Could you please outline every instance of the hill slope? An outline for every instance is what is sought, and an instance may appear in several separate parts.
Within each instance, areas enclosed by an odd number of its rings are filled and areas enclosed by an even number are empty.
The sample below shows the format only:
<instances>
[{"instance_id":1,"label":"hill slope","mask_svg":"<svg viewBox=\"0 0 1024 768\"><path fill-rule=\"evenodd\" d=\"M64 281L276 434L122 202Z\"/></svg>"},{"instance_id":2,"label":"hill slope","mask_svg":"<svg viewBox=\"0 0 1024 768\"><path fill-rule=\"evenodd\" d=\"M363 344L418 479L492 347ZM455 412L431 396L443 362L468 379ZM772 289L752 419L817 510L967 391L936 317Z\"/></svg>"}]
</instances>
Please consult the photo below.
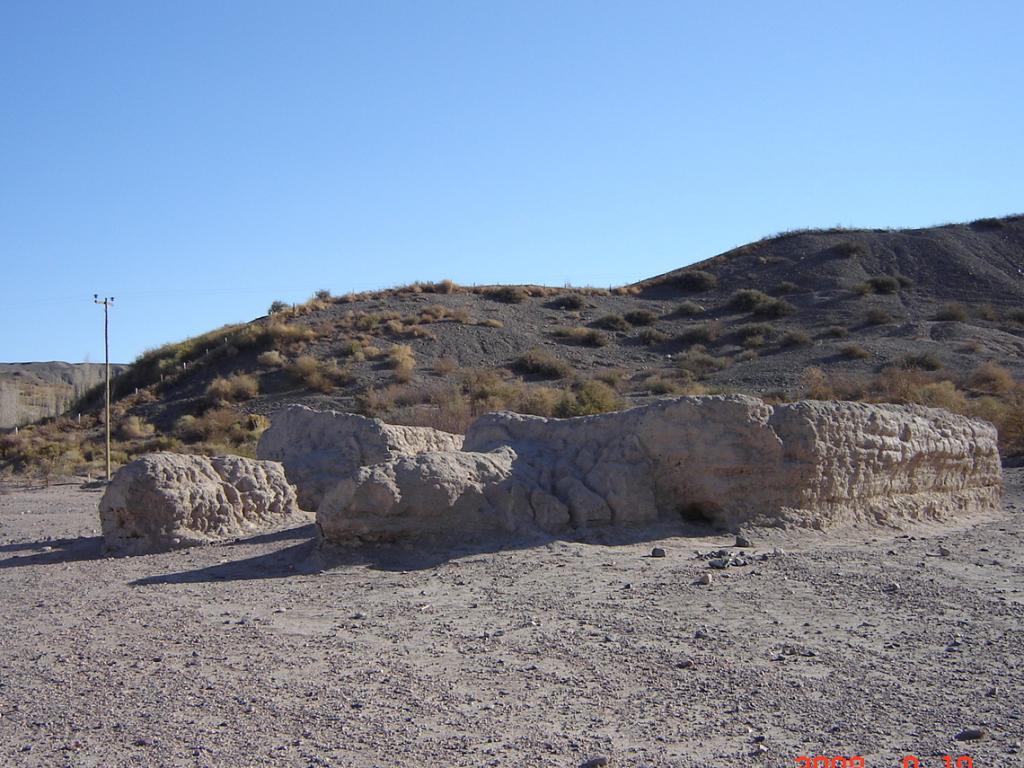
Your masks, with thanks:
<instances>
[{"instance_id":1,"label":"hill slope","mask_svg":"<svg viewBox=\"0 0 1024 768\"><path fill-rule=\"evenodd\" d=\"M91 363L71 364L63 362L34 362L30 363L0 363L0 428L10 428L61 414L77 399L81 397L90 389L104 380L104 365ZM111 365L112 376L123 372L128 366Z\"/></svg>"},{"instance_id":2,"label":"hill slope","mask_svg":"<svg viewBox=\"0 0 1024 768\"><path fill-rule=\"evenodd\" d=\"M831 230L788 233L746 245L694 265L617 289L522 286L460 287L447 281L335 298L322 292L305 304L146 354L118 379L115 421L130 451L164 447L249 451L268 414L289 401L362 412L396 421L459 430L477 414L500 408L562 416L606 410L668 394L713 391L746 391L781 399L803 396L922 402L991 418L1004 431L1004 451L1024 441L1020 380L1024 367L1024 215L920 230Z\"/></svg>"}]
</instances>

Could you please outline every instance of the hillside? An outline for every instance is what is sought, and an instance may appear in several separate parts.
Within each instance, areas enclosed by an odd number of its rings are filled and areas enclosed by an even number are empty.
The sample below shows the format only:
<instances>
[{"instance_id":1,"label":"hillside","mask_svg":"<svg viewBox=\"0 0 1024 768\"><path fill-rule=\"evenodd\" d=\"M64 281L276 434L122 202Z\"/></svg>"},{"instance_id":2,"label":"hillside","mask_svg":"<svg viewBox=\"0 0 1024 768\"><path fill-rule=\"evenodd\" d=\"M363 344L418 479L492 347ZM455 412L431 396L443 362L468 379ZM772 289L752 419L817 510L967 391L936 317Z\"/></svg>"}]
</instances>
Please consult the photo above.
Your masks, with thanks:
<instances>
[{"instance_id":1,"label":"hillside","mask_svg":"<svg viewBox=\"0 0 1024 768\"><path fill-rule=\"evenodd\" d=\"M7 429L61 414L77 399L81 397L90 389L104 380L104 365L91 363L71 364L63 362L34 362L30 363L0 363L0 429ZM123 372L128 366L111 365L112 376Z\"/></svg>"},{"instance_id":2,"label":"hillside","mask_svg":"<svg viewBox=\"0 0 1024 768\"><path fill-rule=\"evenodd\" d=\"M479 413L504 408L546 415L568 416L617 408L669 394L743 390L782 400L801 396L921 402L989 418L1002 428L1004 454L1024 447L1021 381L1024 365L1024 215L916 230L830 230L787 233L752 243L679 270L615 289L520 286L461 287L447 281L337 297L322 292L305 304L147 353L117 380L115 423L124 442L120 457L152 447L249 452L269 413L289 402L363 412L395 421L460 430ZM95 397L83 406L97 414L100 403ZM7 449L8 465L20 461L16 450ZM92 437L84 436L85 453L92 454Z\"/></svg>"}]
</instances>

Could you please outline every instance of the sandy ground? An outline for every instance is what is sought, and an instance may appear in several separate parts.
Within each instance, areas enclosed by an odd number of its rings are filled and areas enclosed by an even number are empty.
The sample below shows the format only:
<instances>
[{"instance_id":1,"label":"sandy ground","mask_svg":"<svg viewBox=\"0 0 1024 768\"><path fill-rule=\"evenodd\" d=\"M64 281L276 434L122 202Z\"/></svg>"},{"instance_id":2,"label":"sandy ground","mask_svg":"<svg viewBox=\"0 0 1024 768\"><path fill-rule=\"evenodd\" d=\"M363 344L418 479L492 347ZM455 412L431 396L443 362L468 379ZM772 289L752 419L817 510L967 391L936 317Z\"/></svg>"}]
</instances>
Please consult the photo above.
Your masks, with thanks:
<instances>
[{"instance_id":1,"label":"sandy ground","mask_svg":"<svg viewBox=\"0 0 1024 768\"><path fill-rule=\"evenodd\" d=\"M220 546L126 559L104 558L95 510L100 493L68 484L45 489L3 488L0 498L0 766L577 766L605 756L611 766L801 766L798 756L863 755L867 766L900 768L912 753L924 768L944 768L943 755L971 755L976 768L1024 766L1024 470L1008 470L1005 510L943 529L861 530L833 536L757 531L752 551L769 555L749 566L714 571L694 553L733 544L733 537L670 537L620 544L553 541L509 551L426 553L394 549L350 552L327 567L312 543L313 526ZM981 740L955 740L968 727L985 731ZM666 558L650 558L651 546L665 547ZM696 582L711 571L710 587Z\"/></svg>"}]
</instances>

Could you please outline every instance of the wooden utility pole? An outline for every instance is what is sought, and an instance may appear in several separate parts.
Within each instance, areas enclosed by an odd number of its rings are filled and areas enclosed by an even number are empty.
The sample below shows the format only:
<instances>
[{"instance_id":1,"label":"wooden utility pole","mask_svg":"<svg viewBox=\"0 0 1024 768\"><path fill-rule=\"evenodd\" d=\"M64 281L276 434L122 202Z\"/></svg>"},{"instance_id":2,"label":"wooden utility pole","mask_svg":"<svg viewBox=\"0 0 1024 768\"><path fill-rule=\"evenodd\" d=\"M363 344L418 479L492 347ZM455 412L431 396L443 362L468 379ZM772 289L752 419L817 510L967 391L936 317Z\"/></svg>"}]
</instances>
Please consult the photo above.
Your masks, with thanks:
<instances>
[{"instance_id":1,"label":"wooden utility pole","mask_svg":"<svg viewBox=\"0 0 1024 768\"><path fill-rule=\"evenodd\" d=\"M94 303L104 305L104 333L105 355L105 415L106 437L105 441L106 457L106 479L108 483L111 478L111 424L110 401L110 373L109 350L109 309L114 301L114 297L104 297L102 300L94 293Z\"/></svg>"}]
</instances>

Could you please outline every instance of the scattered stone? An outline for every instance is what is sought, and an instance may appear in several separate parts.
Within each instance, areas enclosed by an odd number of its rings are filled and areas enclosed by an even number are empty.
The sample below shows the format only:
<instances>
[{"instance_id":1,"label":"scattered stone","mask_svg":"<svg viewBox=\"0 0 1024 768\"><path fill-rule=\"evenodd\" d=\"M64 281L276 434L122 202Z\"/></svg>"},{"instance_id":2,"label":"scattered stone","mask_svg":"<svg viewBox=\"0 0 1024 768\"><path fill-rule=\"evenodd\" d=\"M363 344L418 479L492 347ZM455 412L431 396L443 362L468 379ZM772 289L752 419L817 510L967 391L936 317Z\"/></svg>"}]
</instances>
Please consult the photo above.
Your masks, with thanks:
<instances>
[{"instance_id":1,"label":"scattered stone","mask_svg":"<svg viewBox=\"0 0 1024 768\"><path fill-rule=\"evenodd\" d=\"M973 741L985 739L988 735L986 730L982 728L967 728L958 733L954 738L958 741Z\"/></svg>"},{"instance_id":2,"label":"scattered stone","mask_svg":"<svg viewBox=\"0 0 1024 768\"><path fill-rule=\"evenodd\" d=\"M736 538L735 544L734 546L738 548L749 548L753 547L751 540L746 537L742 535L737 535Z\"/></svg>"},{"instance_id":3,"label":"scattered stone","mask_svg":"<svg viewBox=\"0 0 1024 768\"><path fill-rule=\"evenodd\" d=\"M683 669L687 669L693 667L694 663L692 659L684 659L677 663L677 668Z\"/></svg>"},{"instance_id":4,"label":"scattered stone","mask_svg":"<svg viewBox=\"0 0 1024 768\"><path fill-rule=\"evenodd\" d=\"M654 547L651 552L651 558L662 558L666 557L666 550L661 547Z\"/></svg>"},{"instance_id":5,"label":"scattered stone","mask_svg":"<svg viewBox=\"0 0 1024 768\"><path fill-rule=\"evenodd\" d=\"M601 768L610 764L610 759L606 756L600 755L589 759L580 764L579 768Z\"/></svg>"},{"instance_id":6,"label":"scattered stone","mask_svg":"<svg viewBox=\"0 0 1024 768\"><path fill-rule=\"evenodd\" d=\"M711 573L705 572L698 580L699 585L710 586L713 582L713 577Z\"/></svg>"},{"instance_id":7,"label":"scattered stone","mask_svg":"<svg viewBox=\"0 0 1024 768\"><path fill-rule=\"evenodd\" d=\"M898 592L901 588L899 582L890 582L883 588L885 592L894 593Z\"/></svg>"}]
</instances>

